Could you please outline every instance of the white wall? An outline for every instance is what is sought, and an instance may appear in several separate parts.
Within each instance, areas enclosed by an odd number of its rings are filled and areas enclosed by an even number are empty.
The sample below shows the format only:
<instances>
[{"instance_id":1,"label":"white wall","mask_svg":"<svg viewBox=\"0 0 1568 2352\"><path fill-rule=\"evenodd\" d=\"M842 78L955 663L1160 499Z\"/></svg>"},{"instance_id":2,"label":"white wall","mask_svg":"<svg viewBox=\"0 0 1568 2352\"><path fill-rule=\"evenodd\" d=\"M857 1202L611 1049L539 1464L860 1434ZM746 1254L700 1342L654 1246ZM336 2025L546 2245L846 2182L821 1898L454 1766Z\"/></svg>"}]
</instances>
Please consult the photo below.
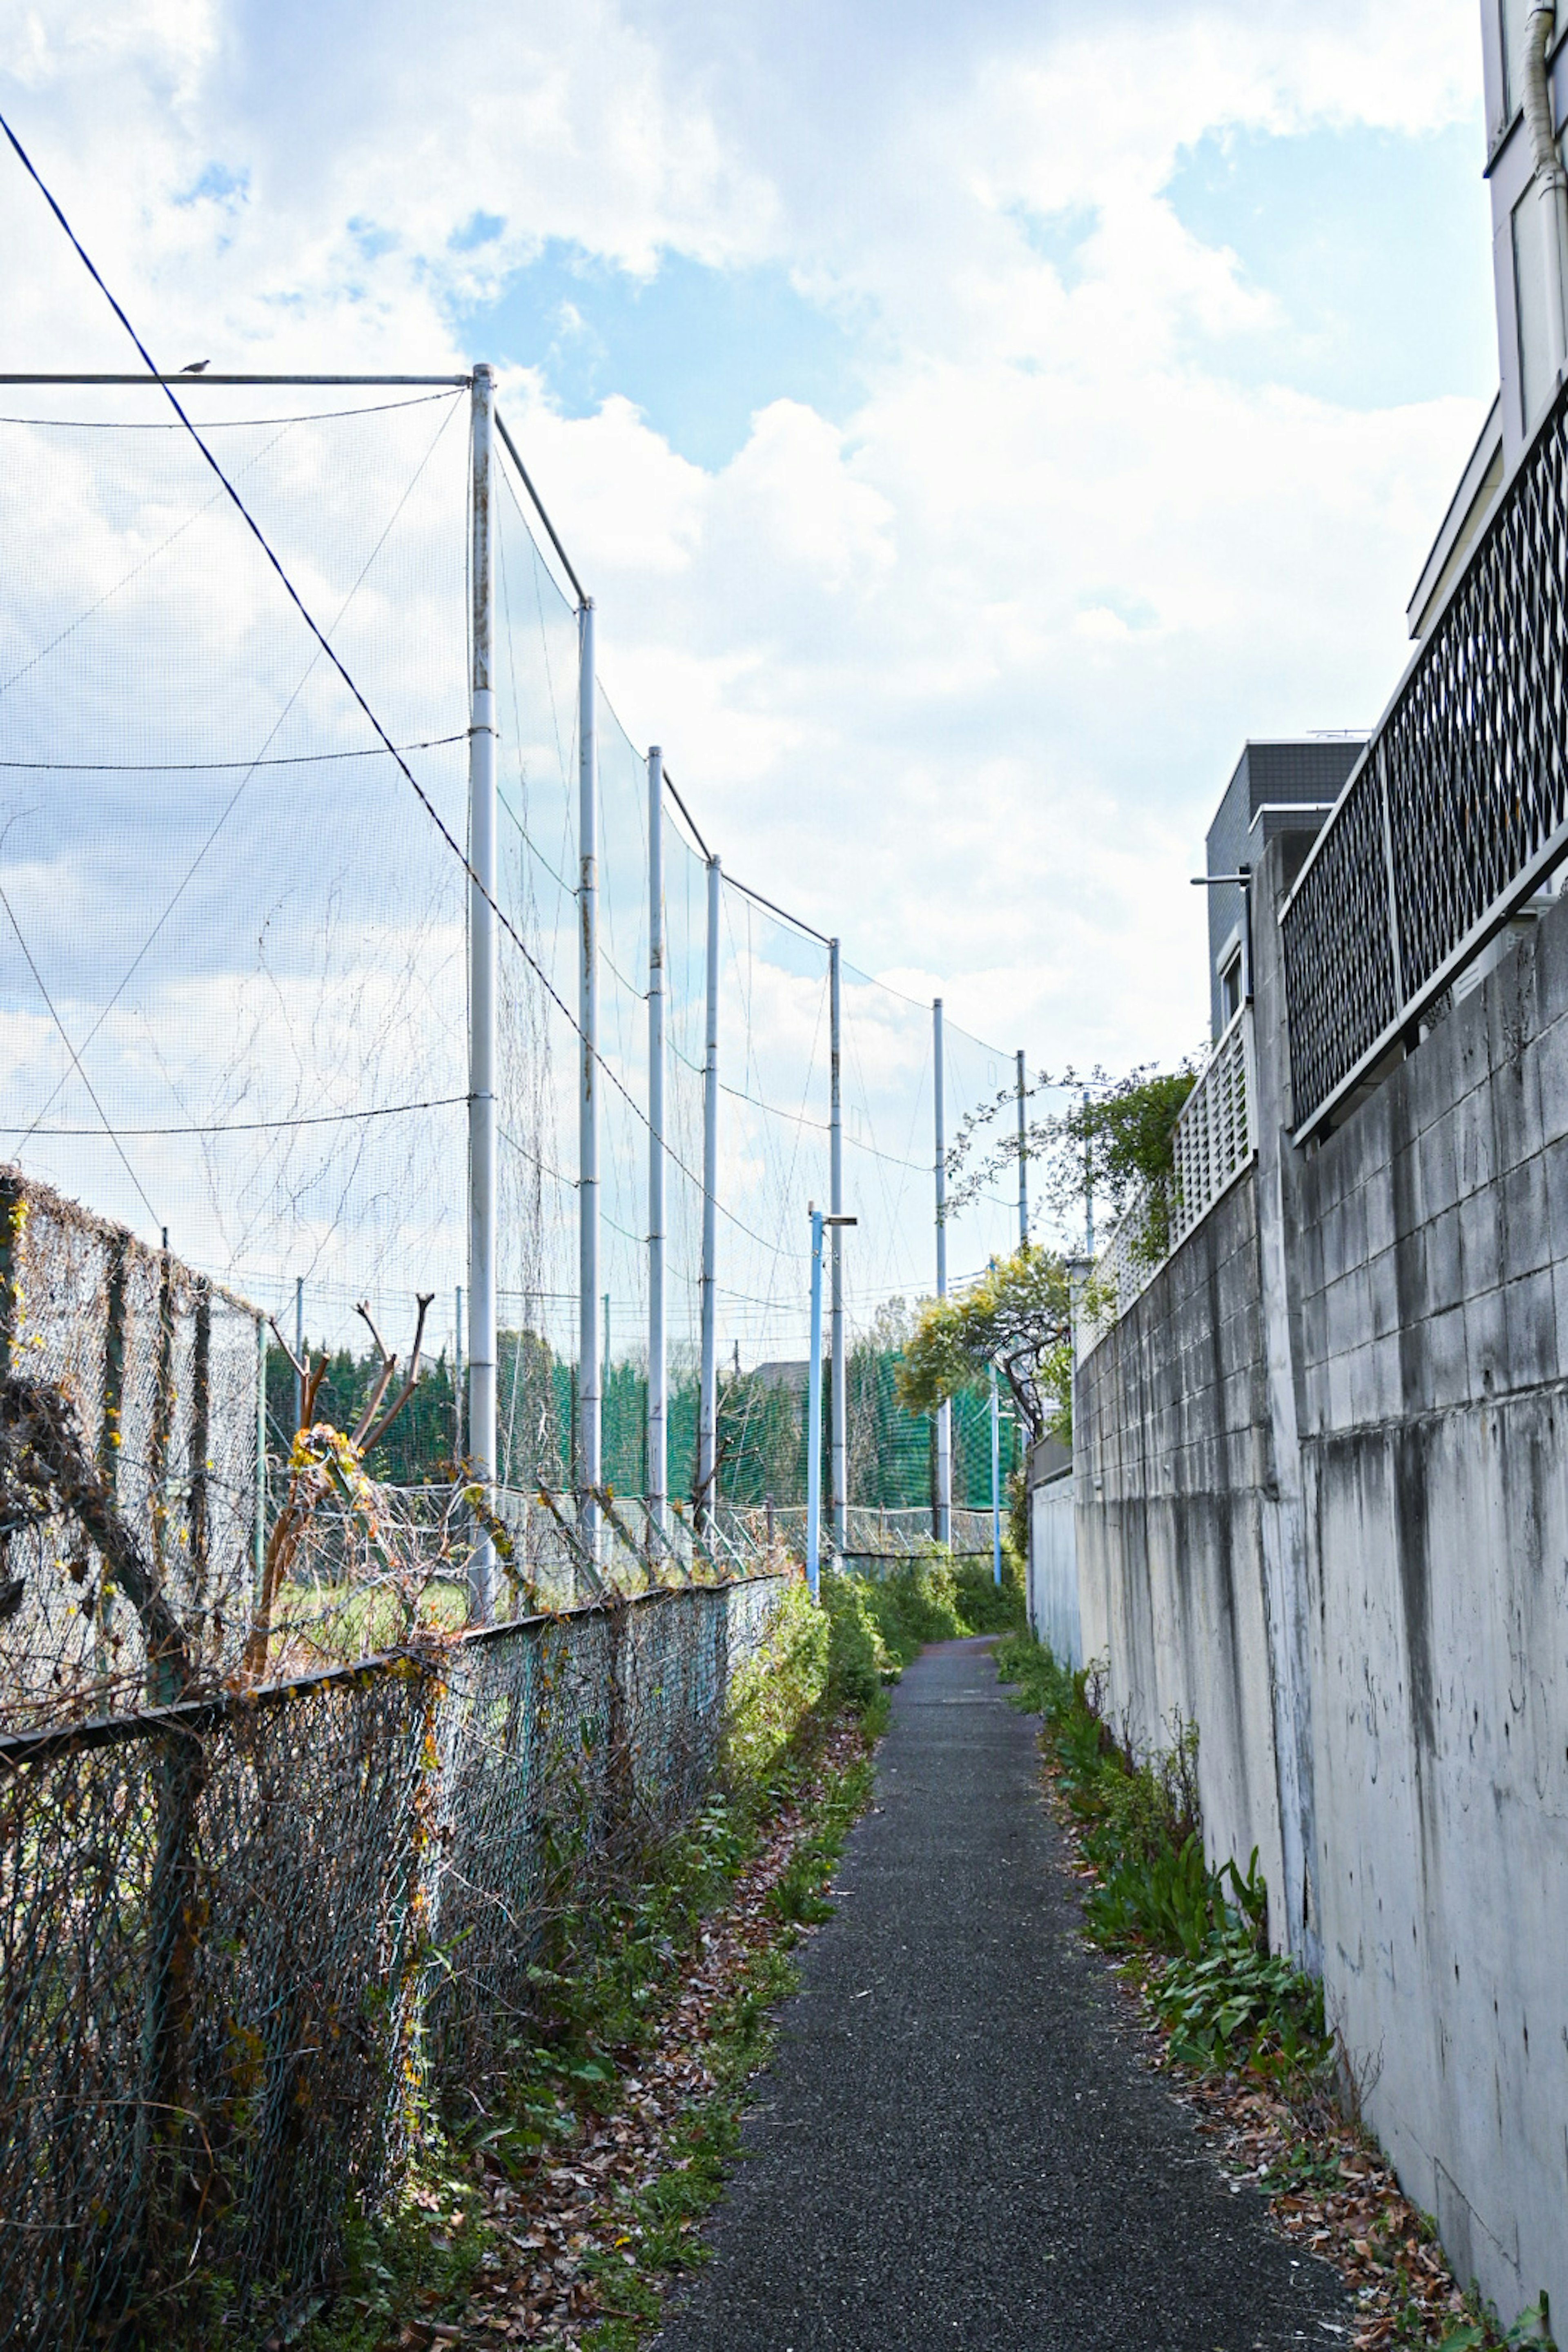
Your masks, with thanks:
<instances>
[{"instance_id":1,"label":"white wall","mask_svg":"<svg viewBox=\"0 0 1568 2352\"><path fill-rule=\"evenodd\" d=\"M1031 1629L1060 1662L1076 1667L1084 1663L1079 1597L1073 1473L1068 1470L1033 1489L1031 1498L1028 1612Z\"/></svg>"}]
</instances>

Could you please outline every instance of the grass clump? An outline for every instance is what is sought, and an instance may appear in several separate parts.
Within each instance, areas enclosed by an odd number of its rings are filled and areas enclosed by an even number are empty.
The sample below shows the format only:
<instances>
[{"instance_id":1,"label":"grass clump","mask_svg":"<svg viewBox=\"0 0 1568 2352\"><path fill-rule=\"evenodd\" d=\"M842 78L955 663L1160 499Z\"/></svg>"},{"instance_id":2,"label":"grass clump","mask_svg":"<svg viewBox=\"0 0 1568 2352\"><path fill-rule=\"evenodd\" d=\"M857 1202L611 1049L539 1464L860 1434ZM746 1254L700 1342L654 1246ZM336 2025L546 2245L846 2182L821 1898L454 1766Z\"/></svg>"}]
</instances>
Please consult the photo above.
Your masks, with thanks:
<instances>
[{"instance_id":1,"label":"grass clump","mask_svg":"<svg viewBox=\"0 0 1568 2352\"><path fill-rule=\"evenodd\" d=\"M1232 1862L1212 1870L1205 1855L1198 1797L1196 1727L1177 1723L1172 1748L1141 1759L1103 1714L1102 1680L1095 1669L1066 1669L1032 1635L1014 1634L997 1644L998 1675L1017 1686L1014 1704L1044 1717L1046 1746L1096 1884L1085 1900L1086 1925L1092 1939L1126 1960L1171 2036L1170 2055L1197 2071L1249 2072L1303 2088L1322 2086L1332 2074L1335 2052L1325 2026L1321 1985L1268 1948L1267 1888L1253 1852L1245 1876Z\"/></svg>"},{"instance_id":2,"label":"grass clump","mask_svg":"<svg viewBox=\"0 0 1568 2352\"><path fill-rule=\"evenodd\" d=\"M1448 2352L1508 2352L1508 2347L1552 2345L1544 2294L1504 2332L1496 2314L1431 2271L1423 2252L1435 2240L1434 2225L1402 2198L1390 2169L1359 2123L1359 2095L1342 2044L1327 2031L1321 1986L1268 1947L1267 1888L1254 1851L1244 1875L1233 1861L1215 1871L1205 1861L1198 1800L1196 1727L1178 1722L1170 1748L1142 1759L1106 1717L1100 1671L1063 1667L1046 1646L1022 1633L997 1643L998 1676L1016 1686L1014 1704L1044 1718L1043 1744L1093 1881L1083 1903L1088 1935L1117 1958L1167 2033L1167 2056L1195 2078L1194 2097L1257 2131L1258 2112L1278 2119L1269 2157L1256 2177L1295 2229L1306 2209L1320 2226L1307 2242L1319 2248L1338 2231L1330 2256L1361 2294L1372 2342ZM1378 2204L1361 2202L1362 2184L1374 2171L1384 2182Z\"/></svg>"}]
</instances>

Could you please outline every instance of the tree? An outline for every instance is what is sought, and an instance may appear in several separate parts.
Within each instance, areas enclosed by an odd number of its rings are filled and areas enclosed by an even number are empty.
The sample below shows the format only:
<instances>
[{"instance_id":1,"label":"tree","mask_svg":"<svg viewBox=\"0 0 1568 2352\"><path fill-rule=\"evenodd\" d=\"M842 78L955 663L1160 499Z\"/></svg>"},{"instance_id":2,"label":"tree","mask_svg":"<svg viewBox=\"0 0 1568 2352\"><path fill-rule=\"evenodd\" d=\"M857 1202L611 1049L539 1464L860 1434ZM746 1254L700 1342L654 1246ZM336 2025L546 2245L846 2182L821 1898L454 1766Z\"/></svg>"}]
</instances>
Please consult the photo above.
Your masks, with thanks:
<instances>
[{"instance_id":1,"label":"tree","mask_svg":"<svg viewBox=\"0 0 1568 2352\"><path fill-rule=\"evenodd\" d=\"M1040 1071L1026 1087L1028 1097L1071 1088L1078 1097L1068 1108L1027 1120L1023 1144L1030 1167L1042 1171L1037 1185L1045 1205L1064 1224L1085 1223L1086 1202L1119 1219L1135 1198L1142 1198L1139 1253L1157 1259L1166 1253L1173 1202L1173 1134L1178 1115L1197 1077L1190 1059L1174 1071L1163 1073L1147 1064L1115 1080L1100 1068L1082 1077L1069 1068L1058 1076ZM1016 1118L1016 1091L1007 1087L964 1119L947 1161L949 1217L999 1182L1018 1160L1021 1141L1016 1131L1005 1131L987 1143L988 1133L1000 1119Z\"/></svg>"},{"instance_id":2,"label":"tree","mask_svg":"<svg viewBox=\"0 0 1568 2352\"><path fill-rule=\"evenodd\" d=\"M986 1374L994 1362L1006 1381L1031 1442L1070 1430L1071 1366L1071 1300L1068 1271L1061 1256L1026 1243L1010 1258L994 1262L985 1275L961 1296L923 1301L903 1349L897 1373L898 1396L907 1411L927 1412Z\"/></svg>"}]
</instances>

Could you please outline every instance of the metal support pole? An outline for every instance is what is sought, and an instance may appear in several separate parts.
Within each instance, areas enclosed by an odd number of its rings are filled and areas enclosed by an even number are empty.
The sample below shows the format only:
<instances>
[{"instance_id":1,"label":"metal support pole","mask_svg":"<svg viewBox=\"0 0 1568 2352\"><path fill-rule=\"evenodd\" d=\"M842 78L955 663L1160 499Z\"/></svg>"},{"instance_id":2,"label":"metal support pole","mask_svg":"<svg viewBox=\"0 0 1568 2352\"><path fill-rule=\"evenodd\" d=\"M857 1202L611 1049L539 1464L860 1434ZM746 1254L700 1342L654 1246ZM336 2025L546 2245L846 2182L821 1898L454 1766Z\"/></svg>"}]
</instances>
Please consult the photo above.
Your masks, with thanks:
<instances>
[{"instance_id":1,"label":"metal support pole","mask_svg":"<svg viewBox=\"0 0 1568 2352\"><path fill-rule=\"evenodd\" d=\"M648 1073L649 1131L648 1156L648 1328L647 1505L651 1524L663 1535L667 1527L668 1466L668 1386L665 1296L665 940L663 897L662 753L654 746L647 757L649 873Z\"/></svg>"},{"instance_id":2,"label":"metal support pole","mask_svg":"<svg viewBox=\"0 0 1568 2352\"><path fill-rule=\"evenodd\" d=\"M258 1391L252 1561L254 1606L259 1610L262 1595L267 1542L268 1464L267 1393L268 1328L265 1318L258 1317L256 1328Z\"/></svg>"},{"instance_id":3,"label":"metal support pole","mask_svg":"<svg viewBox=\"0 0 1568 2352\"><path fill-rule=\"evenodd\" d=\"M990 1366L990 1394L989 1398L993 1541L994 1583L999 1587L1002 1580L1000 1441L1000 1419L997 1370L994 1360Z\"/></svg>"},{"instance_id":4,"label":"metal support pole","mask_svg":"<svg viewBox=\"0 0 1568 2352\"><path fill-rule=\"evenodd\" d=\"M464 1454L464 1406L466 1388L463 1344L463 1286L458 1285L455 1289L455 1329L453 1371L454 1441L455 1462L460 1463Z\"/></svg>"},{"instance_id":5,"label":"metal support pole","mask_svg":"<svg viewBox=\"0 0 1568 2352\"><path fill-rule=\"evenodd\" d=\"M296 1363L302 1368L304 1362L304 1335L303 1277L296 1277L295 1354ZM295 1428L302 1426L304 1412L304 1377L302 1369L295 1376Z\"/></svg>"},{"instance_id":6,"label":"metal support pole","mask_svg":"<svg viewBox=\"0 0 1568 2352\"><path fill-rule=\"evenodd\" d=\"M1020 1048L1016 1055L1017 1135L1018 1146L1018 1212L1020 1249L1026 1247L1028 1243L1026 1085L1025 1052Z\"/></svg>"},{"instance_id":7,"label":"metal support pole","mask_svg":"<svg viewBox=\"0 0 1568 2352\"><path fill-rule=\"evenodd\" d=\"M1093 1203L1092 1147L1086 1133L1084 1150L1084 1177L1086 1223L1086 1255L1091 1262L1095 1254ZM1086 1119L1091 1104L1089 1091L1085 1089L1081 1098Z\"/></svg>"},{"instance_id":8,"label":"metal support pole","mask_svg":"<svg viewBox=\"0 0 1568 2352\"><path fill-rule=\"evenodd\" d=\"M700 1286L700 1369L698 1481L699 1526L708 1525L715 1500L716 1420L716 1198L718 1176L718 1013L721 866L718 857L710 857L707 867L707 997L703 1106L704 1123L703 1201Z\"/></svg>"},{"instance_id":9,"label":"metal support pole","mask_svg":"<svg viewBox=\"0 0 1568 2352\"><path fill-rule=\"evenodd\" d=\"M494 695L492 678L492 490L493 371L482 364L474 371L471 399L471 578L468 854L471 870L468 901L469 1094L468 1098L468 1288L469 1298L468 1451L474 1477L485 1485L493 1481L496 1465L496 1138L494 1090L497 951L494 905L497 888ZM493 1615L496 1569L493 1541L482 1528L477 1530L470 1570L470 1602L475 1622L489 1622Z\"/></svg>"},{"instance_id":10,"label":"metal support pole","mask_svg":"<svg viewBox=\"0 0 1568 2352\"><path fill-rule=\"evenodd\" d=\"M947 1242L945 1220L945 1149L943 1006L941 998L933 1001L933 1055L936 1289L938 1298L945 1298L947 1291ZM952 1421L950 1402L945 1401L938 1407L935 1418L936 1468L935 1539L940 1543L950 1544L952 1528Z\"/></svg>"},{"instance_id":11,"label":"metal support pole","mask_svg":"<svg viewBox=\"0 0 1568 2352\"><path fill-rule=\"evenodd\" d=\"M830 1338L831 1358L831 1513L837 1550L843 1552L847 1536L847 1375L843 1268L843 1212L840 955L838 940L832 940L829 948L830 1008L830 1189L831 1245Z\"/></svg>"},{"instance_id":12,"label":"metal support pole","mask_svg":"<svg viewBox=\"0 0 1568 2352\"><path fill-rule=\"evenodd\" d=\"M597 1550L597 1513L591 1491L602 1484L601 1391L598 1333L598 1258L599 1227L597 1003L597 815L596 700L594 604L585 598L579 608L579 1024L581 1034L579 1109L579 1516L584 1538Z\"/></svg>"},{"instance_id":13,"label":"metal support pole","mask_svg":"<svg viewBox=\"0 0 1568 2352\"><path fill-rule=\"evenodd\" d=\"M813 1205L810 1210L811 1228L810 1329L807 1408L806 1575L812 1599L819 1597L819 1551L821 1486L822 1265L823 1213Z\"/></svg>"}]
</instances>

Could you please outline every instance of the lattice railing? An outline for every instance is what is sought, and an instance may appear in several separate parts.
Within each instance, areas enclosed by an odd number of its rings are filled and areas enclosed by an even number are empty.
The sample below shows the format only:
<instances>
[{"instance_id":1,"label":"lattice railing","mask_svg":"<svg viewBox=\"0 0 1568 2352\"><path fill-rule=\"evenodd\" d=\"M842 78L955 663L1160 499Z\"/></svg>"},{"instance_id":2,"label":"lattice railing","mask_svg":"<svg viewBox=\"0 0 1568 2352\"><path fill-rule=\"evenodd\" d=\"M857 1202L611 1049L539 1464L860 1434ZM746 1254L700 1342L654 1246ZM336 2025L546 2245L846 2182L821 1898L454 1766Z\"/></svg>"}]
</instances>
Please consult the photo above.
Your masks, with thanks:
<instances>
[{"instance_id":1,"label":"lattice railing","mask_svg":"<svg viewBox=\"0 0 1568 2352\"><path fill-rule=\"evenodd\" d=\"M1284 911L1282 926L1295 1126L1307 1129L1356 1087L1568 850L1568 389L1539 429L1316 845Z\"/></svg>"},{"instance_id":2,"label":"lattice railing","mask_svg":"<svg viewBox=\"0 0 1568 2352\"><path fill-rule=\"evenodd\" d=\"M1200 1222L1250 1162L1255 1150L1254 1122L1251 1112L1251 1009L1243 1003L1222 1035L1178 1117L1173 1139L1173 1182L1169 1222L1169 1245L1173 1250Z\"/></svg>"},{"instance_id":3,"label":"lattice railing","mask_svg":"<svg viewBox=\"0 0 1568 2352\"><path fill-rule=\"evenodd\" d=\"M1179 1114L1173 1139L1173 1172L1167 1190L1142 1187L1127 1205L1098 1258L1079 1313L1079 1349L1084 1354L1124 1315L1163 1266L1252 1162L1256 1153L1256 1124L1253 1101L1251 1005L1244 1003L1218 1041Z\"/></svg>"}]
</instances>

